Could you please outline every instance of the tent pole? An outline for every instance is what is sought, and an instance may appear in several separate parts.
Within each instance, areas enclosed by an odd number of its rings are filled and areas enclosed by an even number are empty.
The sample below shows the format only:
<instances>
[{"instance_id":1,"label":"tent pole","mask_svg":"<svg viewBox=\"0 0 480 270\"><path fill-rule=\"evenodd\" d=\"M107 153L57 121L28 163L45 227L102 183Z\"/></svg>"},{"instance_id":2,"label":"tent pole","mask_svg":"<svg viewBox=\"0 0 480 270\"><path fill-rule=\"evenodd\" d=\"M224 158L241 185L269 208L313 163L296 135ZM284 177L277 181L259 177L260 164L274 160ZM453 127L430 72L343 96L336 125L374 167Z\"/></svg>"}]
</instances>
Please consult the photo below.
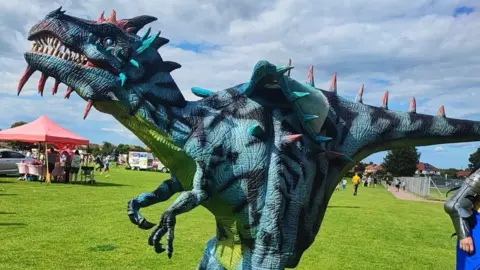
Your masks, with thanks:
<instances>
[{"instance_id":1,"label":"tent pole","mask_svg":"<svg viewBox=\"0 0 480 270\"><path fill-rule=\"evenodd\" d=\"M50 177L49 170L48 157L48 153L47 142L45 142L45 157L46 167L45 178L45 182L48 184L50 184Z\"/></svg>"}]
</instances>

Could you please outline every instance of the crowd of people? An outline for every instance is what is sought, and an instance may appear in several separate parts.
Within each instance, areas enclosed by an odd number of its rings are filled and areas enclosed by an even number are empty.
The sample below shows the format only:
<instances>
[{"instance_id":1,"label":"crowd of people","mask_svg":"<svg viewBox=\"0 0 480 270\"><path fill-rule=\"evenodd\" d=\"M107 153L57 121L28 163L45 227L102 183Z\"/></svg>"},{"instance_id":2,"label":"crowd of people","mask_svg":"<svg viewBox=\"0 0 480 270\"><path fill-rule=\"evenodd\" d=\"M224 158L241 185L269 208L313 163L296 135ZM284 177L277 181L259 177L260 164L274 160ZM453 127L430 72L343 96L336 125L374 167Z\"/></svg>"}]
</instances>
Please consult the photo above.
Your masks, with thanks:
<instances>
[{"instance_id":1,"label":"crowd of people","mask_svg":"<svg viewBox=\"0 0 480 270\"><path fill-rule=\"evenodd\" d=\"M357 196L358 192L358 188L361 184L364 187L372 187L376 188L380 181L386 179L380 179L380 177L376 175L362 175L356 172L352 178L353 190L353 196ZM402 181L398 179L393 180L393 184L397 189L396 191L399 192L401 188L404 192L406 189L406 185L405 181ZM346 189L347 181L346 177L343 177L340 183L339 182L335 190L340 191L340 190L345 191ZM389 186L391 186L392 182L386 181Z\"/></svg>"},{"instance_id":2,"label":"crowd of people","mask_svg":"<svg viewBox=\"0 0 480 270\"><path fill-rule=\"evenodd\" d=\"M100 156L94 157L90 155L83 155L77 150L74 151L66 149L62 150L57 150L52 147L47 151L47 155L46 157L43 151L23 151L26 156L32 158L48 169L49 174L52 175L54 181L61 177L64 182L77 181L80 170L82 166L86 166L93 162L98 166L94 169L101 172L100 175L105 174L105 178L110 176L110 156ZM58 177L54 172L56 167L62 167L64 174Z\"/></svg>"}]
</instances>

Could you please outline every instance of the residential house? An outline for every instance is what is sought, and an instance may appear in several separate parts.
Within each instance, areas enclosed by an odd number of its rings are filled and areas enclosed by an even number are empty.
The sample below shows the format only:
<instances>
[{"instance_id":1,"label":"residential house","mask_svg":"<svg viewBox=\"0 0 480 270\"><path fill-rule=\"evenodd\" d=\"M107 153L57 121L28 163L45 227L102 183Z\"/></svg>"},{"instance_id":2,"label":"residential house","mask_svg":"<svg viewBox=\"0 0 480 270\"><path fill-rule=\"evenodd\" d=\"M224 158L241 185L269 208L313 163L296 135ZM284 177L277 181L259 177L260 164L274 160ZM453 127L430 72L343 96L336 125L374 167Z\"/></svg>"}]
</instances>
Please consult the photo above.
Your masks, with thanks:
<instances>
[{"instance_id":1,"label":"residential house","mask_svg":"<svg viewBox=\"0 0 480 270\"><path fill-rule=\"evenodd\" d=\"M461 170L463 171L459 171L456 173L456 177L459 178L465 178L471 174L471 170Z\"/></svg>"},{"instance_id":2,"label":"residential house","mask_svg":"<svg viewBox=\"0 0 480 270\"><path fill-rule=\"evenodd\" d=\"M415 171L415 175L441 175L441 173L439 169L428 163L419 162L417 165L417 170Z\"/></svg>"},{"instance_id":3,"label":"residential house","mask_svg":"<svg viewBox=\"0 0 480 270\"><path fill-rule=\"evenodd\" d=\"M384 170L383 166L375 164L370 164L369 166L368 164L365 168L364 174L374 174L380 171L384 171Z\"/></svg>"}]
</instances>

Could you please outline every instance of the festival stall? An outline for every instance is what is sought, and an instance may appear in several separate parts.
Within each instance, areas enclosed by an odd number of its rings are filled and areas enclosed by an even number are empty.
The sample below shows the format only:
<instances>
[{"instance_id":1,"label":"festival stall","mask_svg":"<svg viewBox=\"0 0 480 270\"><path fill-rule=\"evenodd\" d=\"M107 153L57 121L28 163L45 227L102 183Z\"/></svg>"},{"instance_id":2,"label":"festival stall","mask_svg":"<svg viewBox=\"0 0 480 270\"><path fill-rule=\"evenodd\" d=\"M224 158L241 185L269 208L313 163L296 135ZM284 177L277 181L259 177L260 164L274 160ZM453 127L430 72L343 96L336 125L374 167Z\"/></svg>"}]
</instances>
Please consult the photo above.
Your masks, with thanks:
<instances>
[{"instance_id":1,"label":"festival stall","mask_svg":"<svg viewBox=\"0 0 480 270\"><path fill-rule=\"evenodd\" d=\"M89 141L71 132L60 126L45 116L43 115L37 119L27 124L13 128L0 131L0 141L14 141L36 143L40 143L45 145L45 158L48 157L48 144L52 144L59 148L63 148L68 147L72 148L78 145L88 145ZM50 177L48 167L48 162L46 162L45 180L48 184L50 181ZM37 168L33 167L34 171Z\"/></svg>"}]
</instances>

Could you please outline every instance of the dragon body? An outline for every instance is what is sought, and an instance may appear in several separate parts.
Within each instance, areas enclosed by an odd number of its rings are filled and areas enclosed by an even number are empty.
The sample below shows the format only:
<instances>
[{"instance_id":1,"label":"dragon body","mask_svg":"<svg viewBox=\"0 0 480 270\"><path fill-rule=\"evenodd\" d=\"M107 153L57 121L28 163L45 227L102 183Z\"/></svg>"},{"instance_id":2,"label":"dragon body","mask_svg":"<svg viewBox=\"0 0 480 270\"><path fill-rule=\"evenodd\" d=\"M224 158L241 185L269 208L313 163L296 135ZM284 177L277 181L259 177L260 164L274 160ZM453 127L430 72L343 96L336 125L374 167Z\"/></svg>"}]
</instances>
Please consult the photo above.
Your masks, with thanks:
<instances>
[{"instance_id":1,"label":"dragon body","mask_svg":"<svg viewBox=\"0 0 480 270\"><path fill-rule=\"evenodd\" d=\"M174 230L177 216L200 206L207 208L216 218L217 233L208 243L198 269L280 269L297 267L305 250L313 243L320 228L327 206L335 187L342 177L355 163L376 152L404 146L418 146L480 140L480 122L447 118L442 105L437 116L417 114L414 98L408 112L388 111L388 91L384 96L381 107L366 106L362 101L363 84L354 103L337 95L335 74L329 91L315 88L312 67L307 83L299 82L289 77L290 66L277 66L265 61L258 62L249 81L218 92L192 87L193 93L204 98L198 101L186 101L170 74L179 64L163 60L157 50L169 41L156 34L150 35L150 29L141 37L137 31L156 19L147 15L118 21L114 12L107 19L102 14L98 20L85 20L68 15L58 8L30 29L29 40L34 41L33 49L25 54L28 67L19 84L18 94L31 75L36 71L42 72L38 89L43 94L46 78L55 78L53 93L57 92L58 84L63 83L68 86L66 98L74 91L87 102L84 118L92 107L111 115L142 140L171 171L171 178L162 183L154 192L142 194L128 203L128 213L131 221L144 230L155 226L140 215L139 209L165 200L179 192L178 197L161 216L159 224L153 231L149 239L156 252L166 252L170 258L173 253ZM167 241L163 246L160 240L165 236Z\"/></svg>"}]
</instances>

